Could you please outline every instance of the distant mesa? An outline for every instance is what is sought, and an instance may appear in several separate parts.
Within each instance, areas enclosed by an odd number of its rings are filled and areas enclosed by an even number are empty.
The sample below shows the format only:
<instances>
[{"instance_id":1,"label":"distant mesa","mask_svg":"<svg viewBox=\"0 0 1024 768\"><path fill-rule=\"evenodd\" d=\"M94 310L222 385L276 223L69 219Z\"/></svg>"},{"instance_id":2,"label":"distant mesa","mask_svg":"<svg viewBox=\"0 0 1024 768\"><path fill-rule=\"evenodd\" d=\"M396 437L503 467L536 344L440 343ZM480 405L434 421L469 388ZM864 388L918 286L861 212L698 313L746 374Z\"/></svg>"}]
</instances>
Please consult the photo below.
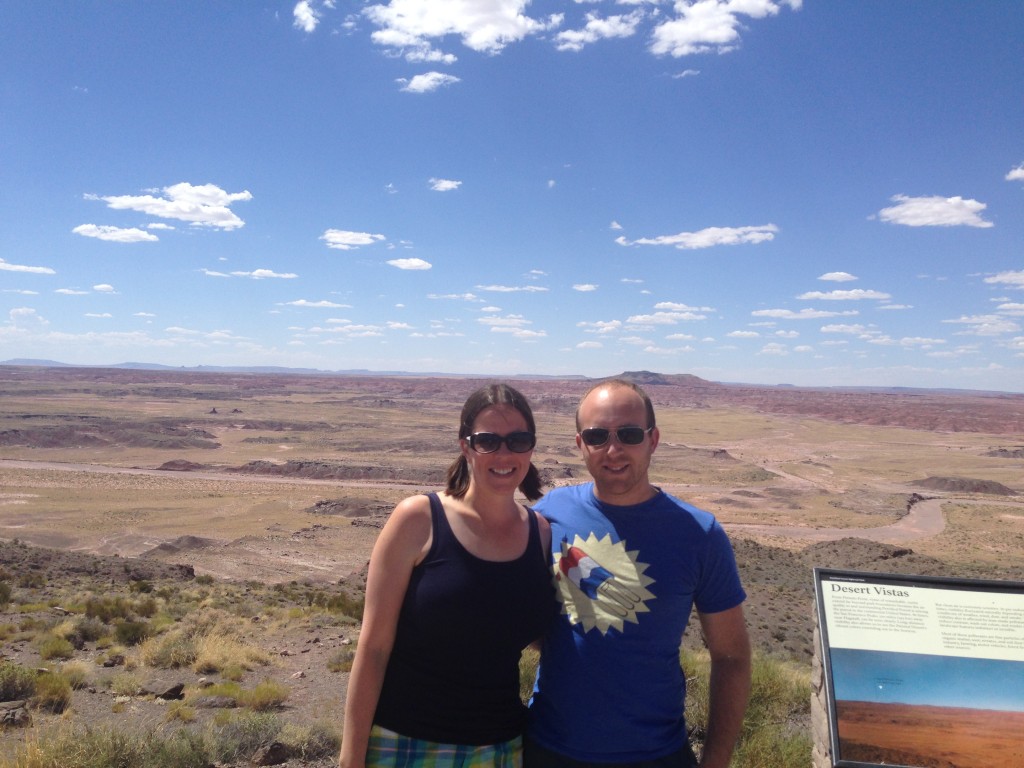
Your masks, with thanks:
<instances>
[{"instance_id":1,"label":"distant mesa","mask_svg":"<svg viewBox=\"0 0 1024 768\"><path fill-rule=\"evenodd\" d=\"M179 459L166 462L156 469L163 471L177 471L182 472L201 471L209 468L207 465Z\"/></svg>"},{"instance_id":2,"label":"distant mesa","mask_svg":"<svg viewBox=\"0 0 1024 768\"><path fill-rule=\"evenodd\" d=\"M672 385L679 386L713 386L713 383L691 374L664 374L647 371L628 371L623 373L618 377L642 386Z\"/></svg>"},{"instance_id":3,"label":"distant mesa","mask_svg":"<svg viewBox=\"0 0 1024 768\"><path fill-rule=\"evenodd\" d=\"M911 483L915 486L935 490L955 493L984 494L1006 496L1017 496L1017 492L997 482L977 479L952 477L933 477Z\"/></svg>"},{"instance_id":4,"label":"distant mesa","mask_svg":"<svg viewBox=\"0 0 1024 768\"><path fill-rule=\"evenodd\" d=\"M159 555L170 555L202 549L222 546L222 542L213 539L191 535L183 535L171 541L163 543L139 555L143 558Z\"/></svg>"}]
</instances>

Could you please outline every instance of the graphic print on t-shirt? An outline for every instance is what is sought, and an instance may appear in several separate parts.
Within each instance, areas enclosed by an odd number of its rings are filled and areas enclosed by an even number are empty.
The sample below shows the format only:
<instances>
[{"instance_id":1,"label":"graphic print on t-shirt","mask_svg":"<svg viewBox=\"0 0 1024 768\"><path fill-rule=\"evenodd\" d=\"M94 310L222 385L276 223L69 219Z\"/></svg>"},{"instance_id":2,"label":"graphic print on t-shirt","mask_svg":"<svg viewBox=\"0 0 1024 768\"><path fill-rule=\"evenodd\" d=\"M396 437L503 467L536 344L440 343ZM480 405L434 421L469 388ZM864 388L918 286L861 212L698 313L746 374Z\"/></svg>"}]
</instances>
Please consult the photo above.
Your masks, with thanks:
<instances>
[{"instance_id":1,"label":"graphic print on t-shirt","mask_svg":"<svg viewBox=\"0 0 1024 768\"><path fill-rule=\"evenodd\" d=\"M560 546L561 552L556 554L554 568L558 599L571 624L581 624L585 632L595 628L604 635L613 627L621 632L627 622L638 623L637 614L650 611L645 603L655 596L645 588L654 581L643 574L649 565L636 561L637 552L626 551L625 541L613 543L607 534L599 541L592 532L585 540L577 534L571 543L564 537Z\"/></svg>"}]
</instances>

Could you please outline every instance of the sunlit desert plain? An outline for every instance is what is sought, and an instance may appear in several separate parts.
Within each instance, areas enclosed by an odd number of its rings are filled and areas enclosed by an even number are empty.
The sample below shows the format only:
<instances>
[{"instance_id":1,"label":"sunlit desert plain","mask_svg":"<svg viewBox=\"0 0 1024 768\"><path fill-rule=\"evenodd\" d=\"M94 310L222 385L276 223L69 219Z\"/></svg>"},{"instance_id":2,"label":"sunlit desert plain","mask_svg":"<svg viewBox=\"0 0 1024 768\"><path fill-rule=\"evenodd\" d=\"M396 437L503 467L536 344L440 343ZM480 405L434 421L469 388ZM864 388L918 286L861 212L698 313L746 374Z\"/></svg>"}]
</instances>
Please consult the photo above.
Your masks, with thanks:
<instances>
[{"instance_id":1,"label":"sunlit desert plain","mask_svg":"<svg viewBox=\"0 0 1024 768\"><path fill-rule=\"evenodd\" d=\"M358 588L372 545L392 506L404 496L438 488L457 450L457 417L466 395L489 379L0 366L0 544L70 557L115 557L124 562L190 567L193 575L239 585L343 584ZM646 388L655 403L661 438L652 466L653 482L717 515L733 539L748 598L746 614L758 651L809 666L813 652L812 568L822 566L887 572L1024 580L1024 395L989 393L774 388L716 384L691 376L629 373ZM574 444L574 409L591 380L521 378L512 382L531 400L539 428L535 463L549 487L584 481L587 475ZM289 676L303 672L293 714L340 717L346 675L324 675L322 651L354 641L358 627L347 627L315 637L265 636L262 641L280 655ZM24 643L5 655L33 664L33 648ZM684 642L697 647L701 638L691 631Z\"/></svg>"}]
</instances>

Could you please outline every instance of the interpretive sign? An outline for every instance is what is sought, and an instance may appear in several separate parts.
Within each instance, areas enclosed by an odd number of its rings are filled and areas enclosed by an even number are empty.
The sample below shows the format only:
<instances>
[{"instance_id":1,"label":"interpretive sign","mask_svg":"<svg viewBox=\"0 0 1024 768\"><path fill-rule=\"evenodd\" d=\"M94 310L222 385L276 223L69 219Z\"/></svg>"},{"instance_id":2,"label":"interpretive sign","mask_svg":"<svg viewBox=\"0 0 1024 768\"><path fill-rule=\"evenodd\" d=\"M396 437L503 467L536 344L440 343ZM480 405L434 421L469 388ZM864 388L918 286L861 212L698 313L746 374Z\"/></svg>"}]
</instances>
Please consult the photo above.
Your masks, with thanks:
<instances>
[{"instance_id":1,"label":"interpretive sign","mask_svg":"<svg viewBox=\"0 0 1024 768\"><path fill-rule=\"evenodd\" d=\"M884 574L814 568L814 578L827 694L832 764L838 768L870 768L874 766L917 768L1019 768L1024 765L1024 583Z\"/></svg>"}]
</instances>

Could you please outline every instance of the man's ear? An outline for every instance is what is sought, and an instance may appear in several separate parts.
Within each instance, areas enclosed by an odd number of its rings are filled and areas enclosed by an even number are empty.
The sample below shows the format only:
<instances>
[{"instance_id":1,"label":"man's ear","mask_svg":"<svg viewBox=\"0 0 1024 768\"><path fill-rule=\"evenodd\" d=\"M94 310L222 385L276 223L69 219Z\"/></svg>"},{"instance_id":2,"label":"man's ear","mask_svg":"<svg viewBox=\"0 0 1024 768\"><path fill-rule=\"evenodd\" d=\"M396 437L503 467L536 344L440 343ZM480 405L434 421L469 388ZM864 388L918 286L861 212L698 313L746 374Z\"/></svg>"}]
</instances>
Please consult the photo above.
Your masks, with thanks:
<instances>
[{"instance_id":1,"label":"man's ear","mask_svg":"<svg viewBox=\"0 0 1024 768\"><path fill-rule=\"evenodd\" d=\"M578 432L575 437L575 441L578 448L582 451L583 449L583 443L581 435Z\"/></svg>"},{"instance_id":2,"label":"man's ear","mask_svg":"<svg viewBox=\"0 0 1024 768\"><path fill-rule=\"evenodd\" d=\"M653 454L660 440L660 432L658 428L654 427L650 434L650 441L651 447L650 449Z\"/></svg>"}]
</instances>

